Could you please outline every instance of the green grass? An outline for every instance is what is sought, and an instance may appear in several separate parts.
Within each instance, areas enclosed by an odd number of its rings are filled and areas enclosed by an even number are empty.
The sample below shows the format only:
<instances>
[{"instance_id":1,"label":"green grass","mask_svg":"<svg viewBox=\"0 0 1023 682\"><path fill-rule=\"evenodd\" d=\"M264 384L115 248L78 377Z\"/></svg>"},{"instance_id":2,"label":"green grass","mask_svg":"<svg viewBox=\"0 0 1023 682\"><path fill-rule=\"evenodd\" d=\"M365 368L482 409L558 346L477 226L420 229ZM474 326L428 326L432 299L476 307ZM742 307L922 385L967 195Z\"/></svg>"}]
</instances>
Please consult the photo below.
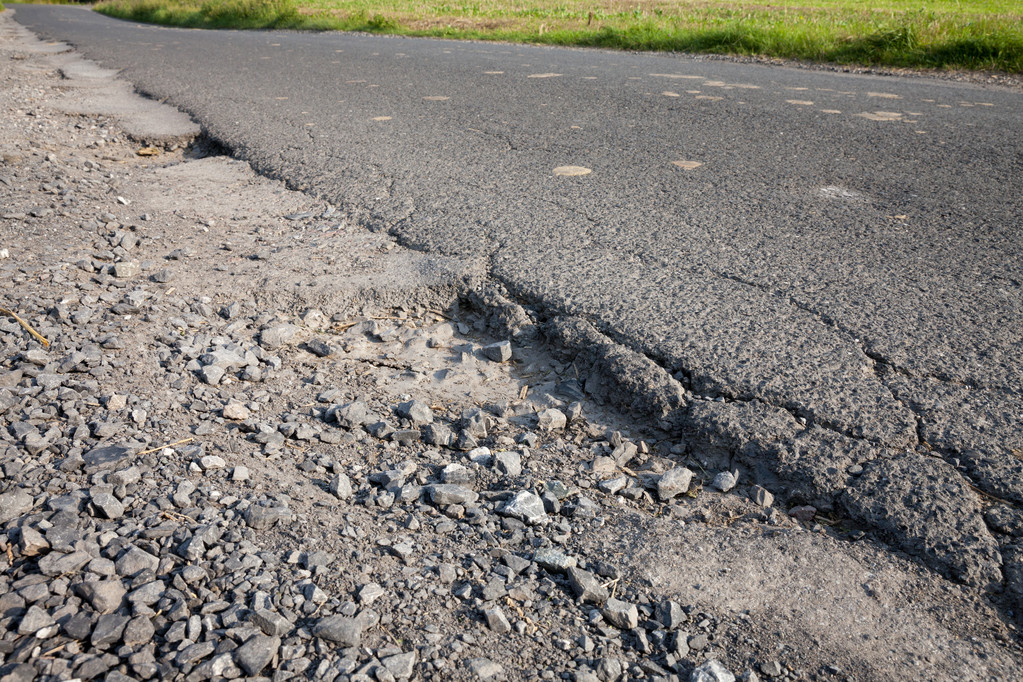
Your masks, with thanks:
<instances>
[{"instance_id":1,"label":"green grass","mask_svg":"<svg viewBox=\"0 0 1023 682\"><path fill-rule=\"evenodd\" d=\"M1023 10L1018 0L775 0L768 6L742 0L631 0L483 0L479 2L395 0L109 0L96 6L104 14L139 21L200 28L277 28L323 30L353 30L407 35L643 50L700 52L789 58L838 63L893 67L979 69L1023 73Z\"/></svg>"}]
</instances>

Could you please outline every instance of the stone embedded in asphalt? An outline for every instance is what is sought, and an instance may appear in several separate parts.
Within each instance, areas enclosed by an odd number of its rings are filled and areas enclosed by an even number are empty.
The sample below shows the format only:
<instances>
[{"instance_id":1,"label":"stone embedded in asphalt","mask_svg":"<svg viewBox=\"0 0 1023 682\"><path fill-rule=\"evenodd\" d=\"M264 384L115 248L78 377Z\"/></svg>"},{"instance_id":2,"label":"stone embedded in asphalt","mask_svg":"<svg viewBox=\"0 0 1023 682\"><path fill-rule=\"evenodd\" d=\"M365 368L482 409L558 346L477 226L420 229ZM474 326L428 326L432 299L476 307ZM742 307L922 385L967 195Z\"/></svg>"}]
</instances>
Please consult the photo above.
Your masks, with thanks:
<instances>
[{"instance_id":1,"label":"stone embedded in asphalt","mask_svg":"<svg viewBox=\"0 0 1023 682\"><path fill-rule=\"evenodd\" d=\"M637 627L639 615L637 605L613 598L609 598L606 602L601 612L605 619L610 623L616 627L623 630L630 630Z\"/></svg>"},{"instance_id":2,"label":"stone embedded in asphalt","mask_svg":"<svg viewBox=\"0 0 1023 682\"><path fill-rule=\"evenodd\" d=\"M260 634L256 634L251 637L234 651L234 660L239 667L250 676L257 676L272 660L280 648L281 644L281 638Z\"/></svg>"},{"instance_id":3,"label":"stone embedded in asphalt","mask_svg":"<svg viewBox=\"0 0 1023 682\"><path fill-rule=\"evenodd\" d=\"M607 588L603 586L596 576L588 571L571 566L567 571L569 582L578 600L583 603L603 604L610 597Z\"/></svg>"},{"instance_id":4,"label":"stone embedded in asphalt","mask_svg":"<svg viewBox=\"0 0 1023 682\"><path fill-rule=\"evenodd\" d=\"M735 676L730 672L717 659L710 659L694 669L690 675L689 682L735 682Z\"/></svg>"},{"instance_id":5,"label":"stone embedded in asphalt","mask_svg":"<svg viewBox=\"0 0 1023 682\"><path fill-rule=\"evenodd\" d=\"M481 349L483 354L491 361L500 363L509 361L512 357L512 346L510 341L505 340L485 346Z\"/></svg>"},{"instance_id":6,"label":"stone embedded in asphalt","mask_svg":"<svg viewBox=\"0 0 1023 682\"><path fill-rule=\"evenodd\" d=\"M692 471L684 467L675 467L664 473L657 481L657 490L658 496L661 501L668 501L688 492L692 480L694 475Z\"/></svg>"},{"instance_id":7,"label":"stone embedded in asphalt","mask_svg":"<svg viewBox=\"0 0 1023 682\"><path fill-rule=\"evenodd\" d=\"M533 493L526 491L519 491L497 512L504 516L516 518L530 525L534 525L542 523L548 519L542 499Z\"/></svg>"},{"instance_id":8,"label":"stone embedded in asphalt","mask_svg":"<svg viewBox=\"0 0 1023 682\"><path fill-rule=\"evenodd\" d=\"M489 628L497 634L504 634L510 632L511 626L507 618L503 612L498 606L490 609L485 610L484 614Z\"/></svg>"},{"instance_id":9,"label":"stone embedded in asphalt","mask_svg":"<svg viewBox=\"0 0 1023 682\"><path fill-rule=\"evenodd\" d=\"M312 634L322 639L336 643L344 647L356 647L360 645L363 627L360 620L340 615L324 617L312 627Z\"/></svg>"}]
</instances>

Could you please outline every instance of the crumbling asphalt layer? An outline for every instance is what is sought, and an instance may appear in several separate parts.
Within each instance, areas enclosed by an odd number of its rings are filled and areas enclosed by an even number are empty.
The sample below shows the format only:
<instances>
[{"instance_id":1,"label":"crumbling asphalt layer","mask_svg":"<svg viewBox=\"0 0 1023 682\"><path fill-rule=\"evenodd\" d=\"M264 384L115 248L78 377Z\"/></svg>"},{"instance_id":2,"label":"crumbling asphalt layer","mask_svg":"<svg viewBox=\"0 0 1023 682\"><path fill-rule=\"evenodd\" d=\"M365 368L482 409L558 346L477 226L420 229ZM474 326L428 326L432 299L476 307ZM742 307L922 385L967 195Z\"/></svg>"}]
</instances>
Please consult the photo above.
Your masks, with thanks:
<instances>
[{"instance_id":1,"label":"crumbling asphalt layer","mask_svg":"<svg viewBox=\"0 0 1023 682\"><path fill-rule=\"evenodd\" d=\"M649 375L684 398L659 400L653 415L688 434L690 451L710 450L787 491L790 502L844 515L957 581L1008 595L1008 610L1019 610L1016 537L990 517L1020 514L1023 291L1020 93L938 81L857 77L655 56L333 35L176 31L116 22L72 8L18 9L18 20L49 38L67 41L144 92L190 112L209 134L262 172L353 209L370 228L392 232L406 246L461 258L483 257L513 305L528 305L547 334L571 336L564 325L583 325L650 363ZM589 175L561 177L555 167L586 166Z\"/></svg>"}]
</instances>

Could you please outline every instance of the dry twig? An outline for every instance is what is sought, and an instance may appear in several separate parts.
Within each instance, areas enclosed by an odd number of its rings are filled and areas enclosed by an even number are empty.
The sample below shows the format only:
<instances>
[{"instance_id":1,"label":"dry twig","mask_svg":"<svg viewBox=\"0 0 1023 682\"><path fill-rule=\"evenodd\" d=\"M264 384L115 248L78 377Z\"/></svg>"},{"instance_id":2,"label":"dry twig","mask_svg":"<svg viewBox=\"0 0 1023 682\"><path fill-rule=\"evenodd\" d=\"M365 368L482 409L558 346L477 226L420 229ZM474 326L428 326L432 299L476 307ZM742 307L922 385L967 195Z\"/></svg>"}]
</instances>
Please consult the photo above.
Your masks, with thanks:
<instances>
[{"instance_id":1,"label":"dry twig","mask_svg":"<svg viewBox=\"0 0 1023 682\"><path fill-rule=\"evenodd\" d=\"M139 452L138 455L140 456L154 453L167 448L186 443L190 442L195 439L191 437L177 441L155 448Z\"/></svg>"},{"instance_id":2,"label":"dry twig","mask_svg":"<svg viewBox=\"0 0 1023 682\"><path fill-rule=\"evenodd\" d=\"M45 347L49 348L49 341L32 328L27 322L11 310L0 307L0 313L11 317L14 319Z\"/></svg>"}]
</instances>

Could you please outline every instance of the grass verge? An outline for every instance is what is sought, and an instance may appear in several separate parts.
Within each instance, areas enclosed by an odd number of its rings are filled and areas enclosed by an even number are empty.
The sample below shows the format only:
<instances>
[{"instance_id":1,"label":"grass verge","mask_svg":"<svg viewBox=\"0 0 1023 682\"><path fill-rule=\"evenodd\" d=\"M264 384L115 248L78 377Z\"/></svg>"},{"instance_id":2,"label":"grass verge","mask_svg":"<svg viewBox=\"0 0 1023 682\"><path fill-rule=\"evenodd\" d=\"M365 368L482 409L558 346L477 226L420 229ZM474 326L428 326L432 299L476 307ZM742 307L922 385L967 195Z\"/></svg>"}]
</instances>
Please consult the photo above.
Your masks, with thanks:
<instances>
[{"instance_id":1,"label":"grass verge","mask_svg":"<svg viewBox=\"0 0 1023 682\"><path fill-rule=\"evenodd\" d=\"M781 0L767 7L742 0L705 0L694 2L663 0L485 0L474 2L424 0L107 0L95 8L110 16L144 22L203 28L350 30L407 35L639 50L699 52L774 57L871 66L989 70L1023 73L1023 11L1014 0L934 0L925 11L913 0Z\"/></svg>"}]
</instances>

